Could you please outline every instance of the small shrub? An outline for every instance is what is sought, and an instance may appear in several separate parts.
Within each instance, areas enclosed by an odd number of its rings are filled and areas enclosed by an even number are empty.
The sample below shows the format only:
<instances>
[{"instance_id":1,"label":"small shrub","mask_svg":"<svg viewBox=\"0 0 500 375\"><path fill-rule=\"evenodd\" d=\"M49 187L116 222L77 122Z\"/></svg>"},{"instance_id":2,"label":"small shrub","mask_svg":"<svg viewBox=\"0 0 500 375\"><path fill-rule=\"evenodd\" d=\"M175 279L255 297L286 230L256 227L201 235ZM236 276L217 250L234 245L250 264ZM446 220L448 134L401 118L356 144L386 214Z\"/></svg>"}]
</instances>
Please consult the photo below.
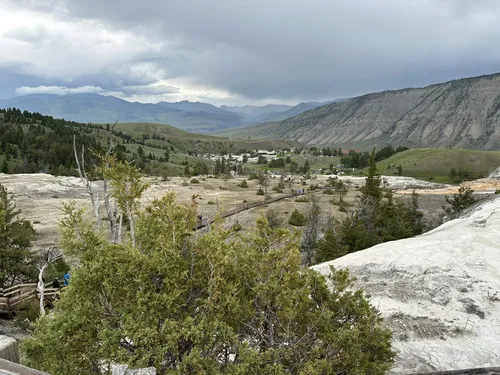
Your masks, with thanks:
<instances>
[{"instance_id":1,"label":"small shrub","mask_svg":"<svg viewBox=\"0 0 500 375\"><path fill-rule=\"evenodd\" d=\"M242 188L248 188L248 184L246 180L244 179L238 186Z\"/></svg>"},{"instance_id":2,"label":"small shrub","mask_svg":"<svg viewBox=\"0 0 500 375\"><path fill-rule=\"evenodd\" d=\"M233 225L231 229L234 232L238 232L242 230L242 228L241 224L237 221Z\"/></svg>"},{"instance_id":3,"label":"small shrub","mask_svg":"<svg viewBox=\"0 0 500 375\"><path fill-rule=\"evenodd\" d=\"M210 200L206 203L209 205L215 205L216 203L214 201Z\"/></svg>"},{"instance_id":4,"label":"small shrub","mask_svg":"<svg viewBox=\"0 0 500 375\"><path fill-rule=\"evenodd\" d=\"M266 211L265 216L268 222L270 228L274 229L282 226L282 220L280 216L275 210L270 208Z\"/></svg>"},{"instance_id":5,"label":"small shrub","mask_svg":"<svg viewBox=\"0 0 500 375\"><path fill-rule=\"evenodd\" d=\"M251 173L250 174L248 180L251 180L258 179L258 175L254 172L253 172Z\"/></svg>"},{"instance_id":6,"label":"small shrub","mask_svg":"<svg viewBox=\"0 0 500 375\"><path fill-rule=\"evenodd\" d=\"M259 195L265 195L265 193L263 189L261 188L259 188L256 194Z\"/></svg>"},{"instance_id":7,"label":"small shrub","mask_svg":"<svg viewBox=\"0 0 500 375\"><path fill-rule=\"evenodd\" d=\"M198 184L199 182L199 180L195 178L191 179L190 183L193 184Z\"/></svg>"},{"instance_id":8,"label":"small shrub","mask_svg":"<svg viewBox=\"0 0 500 375\"><path fill-rule=\"evenodd\" d=\"M26 330L34 330L34 324L39 317L40 316L40 312L39 308L38 301L33 300L29 302L25 302L23 306L17 312L14 319L14 325L19 328Z\"/></svg>"},{"instance_id":9,"label":"small shrub","mask_svg":"<svg viewBox=\"0 0 500 375\"><path fill-rule=\"evenodd\" d=\"M188 182L185 180L184 180L181 185L182 186L189 186Z\"/></svg>"},{"instance_id":10,"label":"small shrub","mask_svg":"<svg viewBox=\"0 0 500 375\"><path fill-rule=\"evenodd\" d=\"M246 198L244 201L243 199L243 203L247 203L247 202Z\"/></svg>"},{"instance_id":11,"label":"small shrub","mask_svg":"<svg viewBox=\"0 0 500 375\"><path fill-rule=\"evenodd\" d=\"M292 213L288 222L290 225L297 226L305 226L306 224L306 219L305 215L301 214L296 208Z\"/></svg>"}]
</instances>

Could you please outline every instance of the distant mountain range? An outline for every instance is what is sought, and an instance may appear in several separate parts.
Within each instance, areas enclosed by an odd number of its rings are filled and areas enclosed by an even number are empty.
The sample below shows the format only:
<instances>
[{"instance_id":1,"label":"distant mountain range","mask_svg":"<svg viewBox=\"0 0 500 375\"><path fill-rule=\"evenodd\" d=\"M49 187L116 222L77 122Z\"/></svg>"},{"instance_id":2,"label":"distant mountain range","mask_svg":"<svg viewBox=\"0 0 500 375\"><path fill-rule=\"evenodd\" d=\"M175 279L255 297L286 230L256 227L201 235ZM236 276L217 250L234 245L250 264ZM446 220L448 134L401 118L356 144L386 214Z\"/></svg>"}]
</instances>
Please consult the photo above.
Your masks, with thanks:
<instances>
[{"instance_id":1,"label":"distant mountain range","mask_svg":"<svg viewBox=\"0 0 500 375\"><path fill-rule=\"evenodd\" d=\"M324 103L301 103L296 106L277 105L233 107L223 106L219 108L207 103L183 101L179 102L171 102L147 103L131 102L111 96L104 96L96 94L71 94L65 95L43 94L33 94L0 101L0 108L14 107L32 112L37 112L59 118L85 123L143 122L167 124L194 132L209 133L219 130L251 124L285 119L309 109L316 107Z\"/></svg>"},{"instance_id":2,"label":"distant mountain range","mask_svg":"<svg viewBox=\"0 0 500 375\"><path fill-rule=\"evenodd\" d=\"M389 145L397 146L402 145L414 148L425 147L444 147L500 150L500 73L477 77L460 79L421 88L410 88L369 94L314 108L284 120L227 130L219 133L237 138L263 138L291 140L309 145L367 149Z\"/></svg>"}]
</instances>

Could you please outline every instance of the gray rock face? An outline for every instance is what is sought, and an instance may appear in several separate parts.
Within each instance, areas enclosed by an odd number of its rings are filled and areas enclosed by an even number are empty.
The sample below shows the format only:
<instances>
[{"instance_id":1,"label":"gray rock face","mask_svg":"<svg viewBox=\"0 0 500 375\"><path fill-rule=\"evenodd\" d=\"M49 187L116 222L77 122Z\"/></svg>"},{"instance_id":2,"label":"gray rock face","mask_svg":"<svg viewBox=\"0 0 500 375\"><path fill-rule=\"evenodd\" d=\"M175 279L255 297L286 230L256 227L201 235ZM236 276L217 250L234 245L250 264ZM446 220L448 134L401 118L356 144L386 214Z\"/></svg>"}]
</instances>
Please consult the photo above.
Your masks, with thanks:
<instances>
[{"instance_id":1,"label":"gray rock face","mask_svg":"<svg viewBox=\"0 0 500 375\"><path fill-rule=\"evenodd\" d=\"M4 359L8 361L16 363L20 363L20 359L18 343L16 340L7 336L0 335L0 358Z\"/></svg>"},{"instance_id":2,"label":"gray rock face","mask_svg":"<svg viewBox=\"0 0 500 375\"><path fill-rule=\"evenodd\" d=\"M422 88L397 90L370 94L310 110L299 115L280 122L241 130L240 134L235 135L293 140L311 145L353 147L364 148L390 144L394 146L403 145L414 148L419 147L457 147L489 150L500 148L500 74L457 80Z\"/></svg>"},{"instance_id":3,"label":"gray rock face","mask_svg":"<svg viewBox=\"0 0 500 375\"><path fill-rule=\"evenodd\" d=\"M363 289L370 298L373 305L379 309L393 333L393 347L398 353L393 373L402 374L498 366L500 362L499 349L500 345L500 197L477 207L464 217L450 221L423 235L413 238L385 243L312 267L325 275L331 265L337 268L348 268L357 279L357 286Z\"/></svg>"}]
</instances>

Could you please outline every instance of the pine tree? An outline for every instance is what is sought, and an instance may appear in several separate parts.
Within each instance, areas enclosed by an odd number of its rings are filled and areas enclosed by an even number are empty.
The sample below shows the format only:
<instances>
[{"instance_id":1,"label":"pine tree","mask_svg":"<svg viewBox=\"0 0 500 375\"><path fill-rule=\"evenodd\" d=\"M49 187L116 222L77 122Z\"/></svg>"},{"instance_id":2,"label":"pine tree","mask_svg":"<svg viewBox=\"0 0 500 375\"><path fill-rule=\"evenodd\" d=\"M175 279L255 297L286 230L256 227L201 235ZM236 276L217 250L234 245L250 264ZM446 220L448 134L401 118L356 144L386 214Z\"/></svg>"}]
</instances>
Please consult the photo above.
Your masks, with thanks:
<instances>
[{"instance_id":1,"label":"pine tree","mask_svg":"<svg viewBox=\"0 0 500 375\"><path fill-rule=\"evenodd\" d=\"M381 178L380 172L376 164L375 157L375 149L371 152L369 159L368 173L366 178L365 185L361 189L363 199L369 199L375 202L380 202L382 197Z\"/></svg>"},{"instance_id":2,"label":"pine tree","mask_svg":"<svg viewBox=\"0 0 500 375\"><path fill-rule=\"evenodd\" d=\"M343 256L347 254L347 249L342 245L338 239L336 234L333 228L328 228L325 233L322 239L318 241L317 248L314 259L316 263L320 263L336 259Z\"/></svg>"},{"instance_id":3,"label":"pine tree","mask_svg":"<svg viewBox=\"0 0 500 375\"><path fill-rule=\"evenodd\" d=\"M6 158L4 158L0 172L5 174L9 173L9 169L8 164Z\"/></svg>"},{"instance_id":4,"label":"pine tree","mask_svg":"<svg viewBox=\"0 0 500 375\"><path fill-rule=\"evenodd\" d=\"M451 197L445 195L445 199L449 206L442 206L443 209L450 218L454 218L458 216L462 211L471 206L477 201L473 196L474 190L468 187L461 186L456 194Z\"/></svg>"},{"instance_id":5,"label":"pine tree","mask_svg":"<svg viewBox=\"0 0 500 375\"><path fill-rule=\"evenodd\" d=\"M34 279L37 273L35 262L35 256L30 250L31 242L36 234L30 221L18 218L21 211L17 210L13 202L13 197L4 186L0 184L0 288L8 287L19 281Z\"/></svg>"}]
</instances>

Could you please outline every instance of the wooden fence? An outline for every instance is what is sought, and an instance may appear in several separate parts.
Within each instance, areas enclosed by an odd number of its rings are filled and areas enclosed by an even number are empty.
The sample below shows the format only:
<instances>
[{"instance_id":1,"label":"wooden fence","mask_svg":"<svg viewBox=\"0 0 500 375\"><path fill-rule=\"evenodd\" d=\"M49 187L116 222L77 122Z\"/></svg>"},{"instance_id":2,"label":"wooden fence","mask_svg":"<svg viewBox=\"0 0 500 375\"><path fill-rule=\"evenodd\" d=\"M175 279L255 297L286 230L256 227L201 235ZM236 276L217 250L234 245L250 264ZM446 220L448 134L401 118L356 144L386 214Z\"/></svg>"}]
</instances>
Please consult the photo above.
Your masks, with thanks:
<instances>
[{"instance_id":1,"label":"wooden fence","mask_svg":"<svg viewBox=\"0 0 500 375\"><path fill-rule=\"evenodd\" d=\"M25 307L30 301L34 300L38 301L40 297L36 283L28 283L24 284L18 284L8 288L0 289L0 311L6 313L10 316L18 310ZM52 283L46 283L44 291L44 302L49 303L55 300L62 289L52 288Z\"/></svg>"}]
</instances>

